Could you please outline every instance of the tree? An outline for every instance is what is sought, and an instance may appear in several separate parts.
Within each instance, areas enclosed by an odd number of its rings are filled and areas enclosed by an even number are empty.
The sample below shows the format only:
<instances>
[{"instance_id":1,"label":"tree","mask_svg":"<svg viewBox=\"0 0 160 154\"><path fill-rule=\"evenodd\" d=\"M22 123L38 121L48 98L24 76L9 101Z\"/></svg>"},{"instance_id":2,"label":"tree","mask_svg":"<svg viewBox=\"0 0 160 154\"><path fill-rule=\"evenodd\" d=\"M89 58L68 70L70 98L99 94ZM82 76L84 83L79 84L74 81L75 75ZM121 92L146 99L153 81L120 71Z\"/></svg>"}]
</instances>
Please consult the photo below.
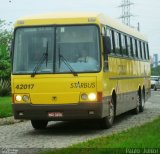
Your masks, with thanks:
<instances>
[{"instance_id":1,"label":"tree","mask_svg":"<svg viewBox=\"0 0 160 154\"><path fill-rule=\"evenodd\" d=\"M158 66L154 68L151 68L151 75L154 76L160 76L160 66Z\"/></svg>"},{"instance_id":2,"label":"tree","mask_svg":"<svg viewBox=\"0 0 160 154\"><path fill-rule=\"evenodd\" d=\"M12 30L8 30L6 27L9 25L3 20L0 20L0 95L1 95L3 90L5 91L9 91L10 89L10 78L11 70L11 66L10 51L9 52L12 36Z\"/></svg>"}]
</instances>

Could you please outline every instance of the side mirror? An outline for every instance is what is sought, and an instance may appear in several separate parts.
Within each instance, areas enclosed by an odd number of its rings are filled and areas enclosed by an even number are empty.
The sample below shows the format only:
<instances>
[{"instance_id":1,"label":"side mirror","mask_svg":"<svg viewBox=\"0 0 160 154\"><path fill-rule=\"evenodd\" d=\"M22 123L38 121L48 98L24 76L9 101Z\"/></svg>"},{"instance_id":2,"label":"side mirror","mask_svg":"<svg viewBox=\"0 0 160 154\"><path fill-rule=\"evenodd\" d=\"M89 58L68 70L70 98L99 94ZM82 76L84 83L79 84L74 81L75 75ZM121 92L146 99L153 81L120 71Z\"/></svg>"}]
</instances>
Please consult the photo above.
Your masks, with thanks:
<instances>
[{"instance_id":1,"label":"side mirror","mask_svg":"<svg viewBox=\"0 0 160 154\"><path fill-rule=\"evenodd\" d=\"M104 50L104 54L107 55L111 53L111 41L109 37L107 36L103 36L103 44Z\"/></svg>"},{"instance_id":2,"label":"side mirror","mask_svg":"<svg viewBox=\"0 0 160 154\"><path fill-rule=\"evenodd\" d=\"M103 40L104 54L104 72L108 71L109 68L108 63L108 54L112 53L111 52L111 41L109 37L107 36L103 36Z\"/></svg>"}]
</instances>

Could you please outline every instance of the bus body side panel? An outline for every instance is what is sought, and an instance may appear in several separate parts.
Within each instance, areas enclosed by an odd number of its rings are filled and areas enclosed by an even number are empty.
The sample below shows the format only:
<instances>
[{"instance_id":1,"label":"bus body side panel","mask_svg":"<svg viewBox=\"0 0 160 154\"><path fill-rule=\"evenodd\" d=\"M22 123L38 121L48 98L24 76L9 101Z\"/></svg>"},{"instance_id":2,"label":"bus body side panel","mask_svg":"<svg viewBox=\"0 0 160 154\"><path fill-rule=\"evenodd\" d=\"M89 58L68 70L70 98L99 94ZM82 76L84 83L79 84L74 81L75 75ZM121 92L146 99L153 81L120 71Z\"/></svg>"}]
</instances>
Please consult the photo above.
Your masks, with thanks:
<instances>
[{"instance_id":1,"label":"bus body side panel","mask_svg":"<svg viewBox=\"0 0 160 154\"><path fill-rule=\"evenodd\" d=\"M150 67L148 62L147 62L119 57L112 55L114 56L109 56L109 69L106 73L105 71L103 76L104 84L103 83L104 90L104 95L107 96L112 96L113 91L115 91L116 95L116 105L115 103L116 109L116 115L118 115L125 112L133 109L136 108L138 101L138 96L139 84L142 90L144 86L145 92L145 100L147 100L150 96L150 77L149 79L150 73Z\"/></svg>"}]
</instances>

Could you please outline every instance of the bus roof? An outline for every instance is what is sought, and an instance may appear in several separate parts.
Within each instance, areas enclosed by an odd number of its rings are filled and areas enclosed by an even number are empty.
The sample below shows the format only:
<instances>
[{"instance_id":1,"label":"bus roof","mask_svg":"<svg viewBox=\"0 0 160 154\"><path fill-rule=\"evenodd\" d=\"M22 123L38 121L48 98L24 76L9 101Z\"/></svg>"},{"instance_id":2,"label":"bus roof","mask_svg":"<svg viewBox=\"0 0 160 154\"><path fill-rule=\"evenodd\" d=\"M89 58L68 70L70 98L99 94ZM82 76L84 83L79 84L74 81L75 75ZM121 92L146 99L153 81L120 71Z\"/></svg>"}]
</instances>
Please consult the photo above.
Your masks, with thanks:
<instances>
[{"instance_id":1,"label":"bus roof","mask_svg":"<svg viewBox=\"0 0 160 154\"><path fill-rule=\"evenodd\" d=\"M147 40L146 36L145 36L136 30L125 25L101 13L93 12L67 12L63 12L61 13L48 13L35 15L23 17L17 20L15 27L27 26L44 25L63 24L65 25L70 24L89 24L94 23L99 24L106 25L112 28L128 34L140 39L147 41ZM92 20L89 20L90 19Z\"/></svg>"}]
</instances>

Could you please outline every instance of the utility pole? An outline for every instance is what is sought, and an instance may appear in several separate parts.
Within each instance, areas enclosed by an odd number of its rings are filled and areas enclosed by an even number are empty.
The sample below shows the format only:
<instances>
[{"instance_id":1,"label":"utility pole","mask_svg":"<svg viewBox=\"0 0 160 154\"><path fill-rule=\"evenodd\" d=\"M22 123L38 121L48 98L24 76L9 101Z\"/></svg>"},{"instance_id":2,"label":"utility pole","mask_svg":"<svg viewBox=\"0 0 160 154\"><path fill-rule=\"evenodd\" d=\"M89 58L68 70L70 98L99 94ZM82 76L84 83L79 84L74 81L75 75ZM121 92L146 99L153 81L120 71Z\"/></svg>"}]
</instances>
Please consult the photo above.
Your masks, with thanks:
<instances>
[{"instance_id":1,"label":"utility pole","mask_svg":"<svg viewBox=\"0 0 160 154\"><path fill-rule=\"evenodd\" d=\"M137 30L140 31L140 23L138 22Z\"/></svg>"},{"instance_id":2,"label":"utility pole","mask_svg":"<svg viewBox=\"0 0 160 154\"><path fill-rule=\"evenodd\" d=\"M131 11L131 5L135 4L133 3L129 0L122 0L122 2L120 6L118 7L122 8L122 15L118 18L122 19L122 23L126 24L126 25L131 27L131 18L133 15L132 16L130 9Z\"/></svg>"}]
</instances>

